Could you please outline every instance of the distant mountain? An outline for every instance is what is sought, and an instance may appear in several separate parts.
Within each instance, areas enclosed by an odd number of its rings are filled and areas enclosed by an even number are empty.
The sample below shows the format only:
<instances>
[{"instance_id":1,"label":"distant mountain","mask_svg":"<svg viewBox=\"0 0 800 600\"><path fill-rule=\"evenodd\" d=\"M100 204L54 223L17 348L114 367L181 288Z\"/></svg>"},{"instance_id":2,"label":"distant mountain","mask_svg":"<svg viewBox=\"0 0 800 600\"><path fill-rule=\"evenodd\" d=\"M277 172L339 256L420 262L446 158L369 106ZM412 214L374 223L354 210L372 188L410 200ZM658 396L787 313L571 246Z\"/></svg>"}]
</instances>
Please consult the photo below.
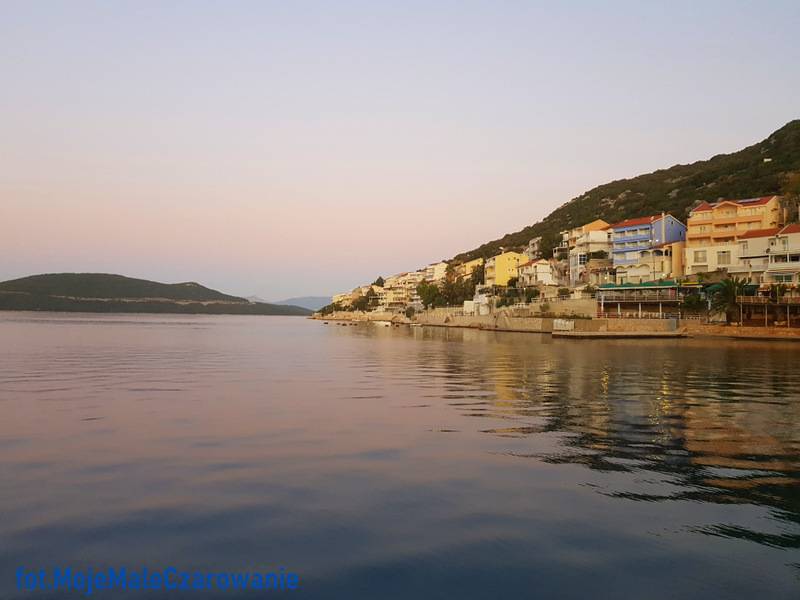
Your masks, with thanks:
<instances>
[{"instance_id":1,"label":"distant mountain","mask_svg":"<svg viewBox=\"0 0 800 600\"><path fill-rule=\"evenodd\" d=\"M312 311L316 311L325 306L331 303L332 297L327 297L309 296L307 297L297 297L275 302L273 304L282 305L293 305L302 307Z\"/></svg>"},{"instance_id":2,"label":"distant mountain","mask_svg":"<svg viewBox=\"0 0 800 600\"><path fill-rule=\"evenodd\" d=\"M499 253L501 247L508 249L521 249L531 238L542 236L542 247L546 253L558 243L560 231L574 227L599 219L612 223L629 218L652 215L665 211L684 221L690 209L702 201L714 201L724 198L735 199L780 194L789 176L800 172L800 120L793 120L763 141L731 154L720 154L709 159L685 165L681 164L632 178L615 181L598 186L571 200L554 211L541 221L454 257L459 262L481 257L486 258Z\"/></svg>"},{"instance_id":3,"label":"distant mountain","mask_svg":"<svg viewBox=\"0 0 800 600\"><path fill-rule=\"evenodd\" d=\"M279 305L257 302L253 303L244 298L230 295L211 289L194 282L168 284L111 274L89 273L63 273L30 276L0 283L0 310L37 310L97 312L186 313L279 315L309 315L313 311L297 306Z\"/></svg>"}]
</instances>

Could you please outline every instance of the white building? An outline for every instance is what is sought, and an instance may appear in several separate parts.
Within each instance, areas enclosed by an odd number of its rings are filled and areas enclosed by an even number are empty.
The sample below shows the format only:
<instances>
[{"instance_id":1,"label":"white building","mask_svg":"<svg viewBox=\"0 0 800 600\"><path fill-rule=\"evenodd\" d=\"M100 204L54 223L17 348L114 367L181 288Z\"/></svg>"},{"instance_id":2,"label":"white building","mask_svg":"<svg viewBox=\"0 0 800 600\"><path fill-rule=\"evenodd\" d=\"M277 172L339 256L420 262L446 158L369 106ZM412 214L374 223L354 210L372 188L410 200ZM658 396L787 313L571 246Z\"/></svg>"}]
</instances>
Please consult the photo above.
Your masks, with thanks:
<instances>
[{"instance_id":1,"label":"white building","mask_svg":"<svg viewBox=\"0 0 800 600\"><path fill-rule=\"evenodd\" d=\"M793 284L800 283L800 224L793 224L783 227L751 231L739 236L734 263L736 267L735 271L729 270L732 275L748 279L752 283L780 283ZM713 247L709 251L717 249Z\"/></svg>"},{"instance_id":2,"label":"white building","mask_svg":"<svg viewBox=\"0 0 800 600\"><path fill-rule=\"evenodd\" d=\"M611 232L610 228L581 231L575 238L569 249L569 278L570 286L574 287L583 283L589 283L586 274L586 265L593 259L609 260L612 247Z\"/></svg>"},{"instance_id":3,"label":"white building","mask_svg":"<svg viewBox=\"0 0 800 600\"><path fill-rule=\"evenodd\" d=\"M438 262L427 266L424 270L424 278L430 282L437 283L444 280L446 277L448 262Z\"/></svg>"},{"instance_id":4,"label":"white building","mask_svg":"<svg viewBox=\"0 0 800 600\"><path fill-rule=\"evenodd\" d=\"M524 253L530 260L534 260L538 259L542 257L541 247L541 243L542 237L538 236L530 240L525 248Z\"/></svg>"},{"instance_id":5,"label":"white building","mask_svg":"<svg viewBox=\"0 0 800 600\"><path fill-rule=\"evenodd\" d=\"M550 261L543 259L538 259L526 262L518 267L518 287L530 287L540 285L554 285L557 283L554 275L553 268Z\"/></svg>"}]
</instances>

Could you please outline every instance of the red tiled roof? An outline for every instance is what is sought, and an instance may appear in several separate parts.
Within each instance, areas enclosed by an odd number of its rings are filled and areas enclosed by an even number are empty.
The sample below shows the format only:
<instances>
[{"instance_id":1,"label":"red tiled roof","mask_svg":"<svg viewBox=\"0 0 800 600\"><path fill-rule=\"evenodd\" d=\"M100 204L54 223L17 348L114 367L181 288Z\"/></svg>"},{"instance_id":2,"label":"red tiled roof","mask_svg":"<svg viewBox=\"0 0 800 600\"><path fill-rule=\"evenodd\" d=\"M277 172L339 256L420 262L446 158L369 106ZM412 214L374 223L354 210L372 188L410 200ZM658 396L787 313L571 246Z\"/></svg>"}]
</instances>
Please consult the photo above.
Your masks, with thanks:
<instances>
[{"instance_id":1,"label":"red tiled roof","mask_svg":"<svg viewBox=\"0 0 800 600\"><path fill-rule=\"evenodd\" d=\"M766 196L762 197L747 199L727 200L723 200L719 202L731 202L740 205L754 206L766 204L776 196Z\"/></svg>"},{"instance_id":2,"label":"red tiled roof","mask_svg":"<svg viewBox=\"0 0 800 600\"><path fill-rule=\"evenodd\" d=\"M611 224L609 227L613 229L653 223L652 222L656 219L660 217L660 215L656 216L652 216L642 217L624 220L617 223Z\"/></svg>"},{"instance_id":3,"label":"red tiled roof","mask_svg":"<svg viewBox=\"0 0 800 600\"><path fill-rule=\"evenodd\" d=\"M781 229L779 233L781 234L800 233L800 224L796 223L787 225Z\"/></svg>"},{"instance_id":4,"label":"red tiled roof","mask_svg":"<svg viewBox=\"0 0 800 600\"><path fill-rule=\"evenodd\" d=\"M767 196L748 199L723 199L713 203L703 202L697 207L690 212L704 211L711 210L725 203L728 203L740 206L755 206L764 205L777 196Z\"/></svg>"},{"instance_id":5,"label":"red tiled roof","mask_svg":"<svg viewBox=\"0 0 800 600\"><path fill-rule=\"evenodd\" d=\"M547 263L548 261L545 259L540 258L538 259L534 259L518 265L518 268L526 267L535 263L543 262Z\"/></svg>"},{"instance_id":6,"label":"red tiled roof","mask_svg":"<svg viewBox=\"0 0 800 600\"><path fill-rule=\"evenodd\" d=\"M774 228L762 229L756 230L752 230L748 231L743 234L738 236L739 239L744 239L765 237L769 237L777 234L780 230L780 228Z\"/></svg>"}]
</instances>

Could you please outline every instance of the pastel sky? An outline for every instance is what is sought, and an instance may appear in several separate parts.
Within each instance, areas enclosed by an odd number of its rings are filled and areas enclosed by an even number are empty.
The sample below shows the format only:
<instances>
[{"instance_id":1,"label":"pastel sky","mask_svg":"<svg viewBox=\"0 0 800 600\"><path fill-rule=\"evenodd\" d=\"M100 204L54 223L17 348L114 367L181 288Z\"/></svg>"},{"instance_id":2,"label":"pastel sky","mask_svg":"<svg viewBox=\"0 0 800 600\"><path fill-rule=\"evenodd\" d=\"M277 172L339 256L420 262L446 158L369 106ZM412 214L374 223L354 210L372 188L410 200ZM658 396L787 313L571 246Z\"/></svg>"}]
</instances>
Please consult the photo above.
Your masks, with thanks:
<instances>
[{"instance_id":1,"label":"pastel sky","mask_svg":"<svg viewBox=\"0 0 800 600\"><path fill-rule=\"evenodd\" d=\"M274 299L297 295L325 295L453 255L537 221L564 202L597 184L682 162L690 162L755 143L800 114L800 1L526 2L503 1L283 2L116 2L4 0L0 7L0 280L41 272L102 271L172 282L194 280L231 293Z\"/></svg>"}]
</instances>

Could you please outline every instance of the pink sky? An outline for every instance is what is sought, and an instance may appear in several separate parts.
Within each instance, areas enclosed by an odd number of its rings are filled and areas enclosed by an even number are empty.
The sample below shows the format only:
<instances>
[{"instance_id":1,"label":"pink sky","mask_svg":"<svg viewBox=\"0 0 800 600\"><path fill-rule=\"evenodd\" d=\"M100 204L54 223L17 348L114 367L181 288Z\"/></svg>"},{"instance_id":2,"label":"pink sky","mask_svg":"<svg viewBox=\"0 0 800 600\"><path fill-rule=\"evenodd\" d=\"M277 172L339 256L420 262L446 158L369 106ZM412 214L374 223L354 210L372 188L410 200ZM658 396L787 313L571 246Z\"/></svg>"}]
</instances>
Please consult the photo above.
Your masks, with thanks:
<instances>
[{"instance_id":1,"label":"pink sky","mask_svg":"<svg viewBox=\"0 0 800 600\"><path fill-rule=\"evenodd\" d=\"M106 271L166 281L194 280L233 293L275 299L296 295L325 295L453 255L537 221L563 202L600 183L741 148L759 140L798 115L796 101L800 91L799 6L790 2L757 7L679 4L642 7L637 3L559 7L536 3L498 8L492 3L386 6L358 3L269 6L259 3L171 5L11 2L0 7L0 34L8 51L0 59L4 90L0 102L0 280L41 272ZM755 18L771 50L757 53L747 41Z\"/></svg>"}]
</instances>

